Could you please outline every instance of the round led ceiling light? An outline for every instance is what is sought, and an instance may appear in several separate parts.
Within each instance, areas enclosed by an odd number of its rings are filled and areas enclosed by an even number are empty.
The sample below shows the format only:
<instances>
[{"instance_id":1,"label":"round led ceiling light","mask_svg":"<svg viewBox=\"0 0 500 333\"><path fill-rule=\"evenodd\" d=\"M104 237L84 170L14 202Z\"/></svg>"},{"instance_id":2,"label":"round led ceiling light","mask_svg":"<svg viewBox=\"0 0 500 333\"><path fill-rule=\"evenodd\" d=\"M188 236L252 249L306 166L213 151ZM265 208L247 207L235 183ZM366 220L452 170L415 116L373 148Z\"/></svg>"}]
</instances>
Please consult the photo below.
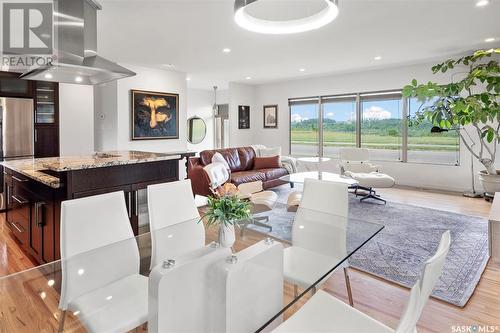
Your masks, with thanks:
<instances>
[{"instance_id":1,"label":"round led ceiling light","mask_svg":"<svg viewBox=\"0 0 500 333\"><path fill-rule=\"evenodd\" d=\"M326 7L320 11L310 16L291 20L277 21L258 18L250 14L247 9L249 5L258 1L259 0L235 0L234 13L235 22L241 27L252 32L267 34L291 34L304 32L318 29L332 22L338 16L338 0L324 0Z\"/></svg>"}]
</instances>

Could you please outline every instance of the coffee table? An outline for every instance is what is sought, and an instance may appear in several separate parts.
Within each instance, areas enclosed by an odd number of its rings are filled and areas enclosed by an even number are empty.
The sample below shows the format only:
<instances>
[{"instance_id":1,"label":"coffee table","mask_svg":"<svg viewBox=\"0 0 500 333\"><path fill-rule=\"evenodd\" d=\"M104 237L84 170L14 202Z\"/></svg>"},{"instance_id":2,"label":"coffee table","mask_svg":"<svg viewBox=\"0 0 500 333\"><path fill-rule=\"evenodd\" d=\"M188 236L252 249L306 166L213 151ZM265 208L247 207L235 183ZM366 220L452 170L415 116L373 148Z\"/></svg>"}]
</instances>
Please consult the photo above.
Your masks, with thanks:
<instances>
[{"instance_id":1,"label":"coffee table","mask_svg":"<svg viewBox=\"0 0 500 333\"><path fill-rule=\"evenodd\" d=\"M329 181L338 182L344 183L348 185L348 187L352 187L358 184L358 182L352 178L337 174L328 172L310 171L312 172L302 172L291 174L284 176L280 177L280 180L293 184L297 183L301 184L305 182L305 179L312 179Z\"/></svg>"}]
</instances>

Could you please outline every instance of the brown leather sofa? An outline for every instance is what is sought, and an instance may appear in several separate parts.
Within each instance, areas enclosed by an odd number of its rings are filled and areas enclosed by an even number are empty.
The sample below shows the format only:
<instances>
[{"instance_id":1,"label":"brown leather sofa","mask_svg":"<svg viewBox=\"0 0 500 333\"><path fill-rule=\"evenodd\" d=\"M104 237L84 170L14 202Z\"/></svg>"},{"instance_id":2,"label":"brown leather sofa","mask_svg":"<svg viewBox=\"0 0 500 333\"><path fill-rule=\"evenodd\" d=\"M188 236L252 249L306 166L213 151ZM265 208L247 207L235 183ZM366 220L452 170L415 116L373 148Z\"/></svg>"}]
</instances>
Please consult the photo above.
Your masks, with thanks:
<instances>
[{"instance_id":1,"label":"brown leather sofa","mask_svg":"<svg viewBox=\"0 0 500 333\"><path fill-rule=\"evenodd\" d=\"M187 164L187 176L191 181L194 194L206 196L211 194L209 187L209 180L203 169L203 167L212 162L212 156L217 152L221 153L224 158L227 162L231 170L230 182L237 186L241 184L260 180L263 184L263 188L267 189L287 183L278 179L289 173L284 167L276 168L253 170L256 153L252 147L240 147L236 148L230 148L215 150L206 150L201 152L199 157L189 157Z\"/></svg>"}]
</instances>

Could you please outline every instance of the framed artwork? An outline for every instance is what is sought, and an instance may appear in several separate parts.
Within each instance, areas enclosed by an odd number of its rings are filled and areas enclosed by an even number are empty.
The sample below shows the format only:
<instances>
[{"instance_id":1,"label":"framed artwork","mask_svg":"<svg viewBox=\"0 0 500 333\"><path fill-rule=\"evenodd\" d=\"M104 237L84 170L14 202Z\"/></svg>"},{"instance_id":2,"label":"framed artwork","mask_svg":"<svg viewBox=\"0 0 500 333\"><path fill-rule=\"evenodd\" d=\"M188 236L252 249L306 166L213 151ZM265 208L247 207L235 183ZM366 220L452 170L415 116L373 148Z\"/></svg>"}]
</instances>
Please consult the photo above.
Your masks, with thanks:
<instances>
[{"instance_id":1,"label":"framed artwork","mask_svg":"<svg viewBox=\"0 0 500 333\"><path fill-rule=\"evenodd\" d=\"M238 107L238 128L241 129L250 129L250 106L245 106L241 105L239 106Z\"/></svg>"},{"instance_id":2,"label":"framed artwork","mask_svg":"<svg viewBox=\"0 0 500 333\"><path fill-rule=\"evenodd\" d=\"M131 90L132 110L132 140L170 139L179 139L179 95L177 94L135 90Z\"/></svg>"},{"instance_id":3,"label":"framed artwork","mask_svg":"<svg viewBox=\"0 0 500 333\"><path fill-rule=\"evenodd\" d=\"M263 120L264 128L277 128L278 126L278 105L266 105L264 106L263 107Z\"/></svg>"}]
</instances>

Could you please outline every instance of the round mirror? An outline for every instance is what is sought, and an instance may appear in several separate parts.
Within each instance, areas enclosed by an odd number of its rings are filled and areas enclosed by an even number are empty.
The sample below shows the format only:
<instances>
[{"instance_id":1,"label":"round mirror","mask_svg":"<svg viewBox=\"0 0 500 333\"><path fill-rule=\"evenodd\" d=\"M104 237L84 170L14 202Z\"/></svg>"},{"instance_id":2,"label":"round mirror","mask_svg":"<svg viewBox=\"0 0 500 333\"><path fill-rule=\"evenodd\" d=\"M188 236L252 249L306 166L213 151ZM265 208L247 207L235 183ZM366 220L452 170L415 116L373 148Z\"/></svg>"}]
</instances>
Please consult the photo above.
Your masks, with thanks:
<instances>
[{"instance_id":1,"label":"round mirror","mask_svg":"<svg viewBox=\"0 0 500 333\"><path fill-rule=\"evenodd\" d=\"M197 144L201 143L204 139L206 135L206 125L205 121L201 118L196 116L189 118L187 122L188 128L187 138L188 140L191 144Z\"/></svg>"}]
</instances>

